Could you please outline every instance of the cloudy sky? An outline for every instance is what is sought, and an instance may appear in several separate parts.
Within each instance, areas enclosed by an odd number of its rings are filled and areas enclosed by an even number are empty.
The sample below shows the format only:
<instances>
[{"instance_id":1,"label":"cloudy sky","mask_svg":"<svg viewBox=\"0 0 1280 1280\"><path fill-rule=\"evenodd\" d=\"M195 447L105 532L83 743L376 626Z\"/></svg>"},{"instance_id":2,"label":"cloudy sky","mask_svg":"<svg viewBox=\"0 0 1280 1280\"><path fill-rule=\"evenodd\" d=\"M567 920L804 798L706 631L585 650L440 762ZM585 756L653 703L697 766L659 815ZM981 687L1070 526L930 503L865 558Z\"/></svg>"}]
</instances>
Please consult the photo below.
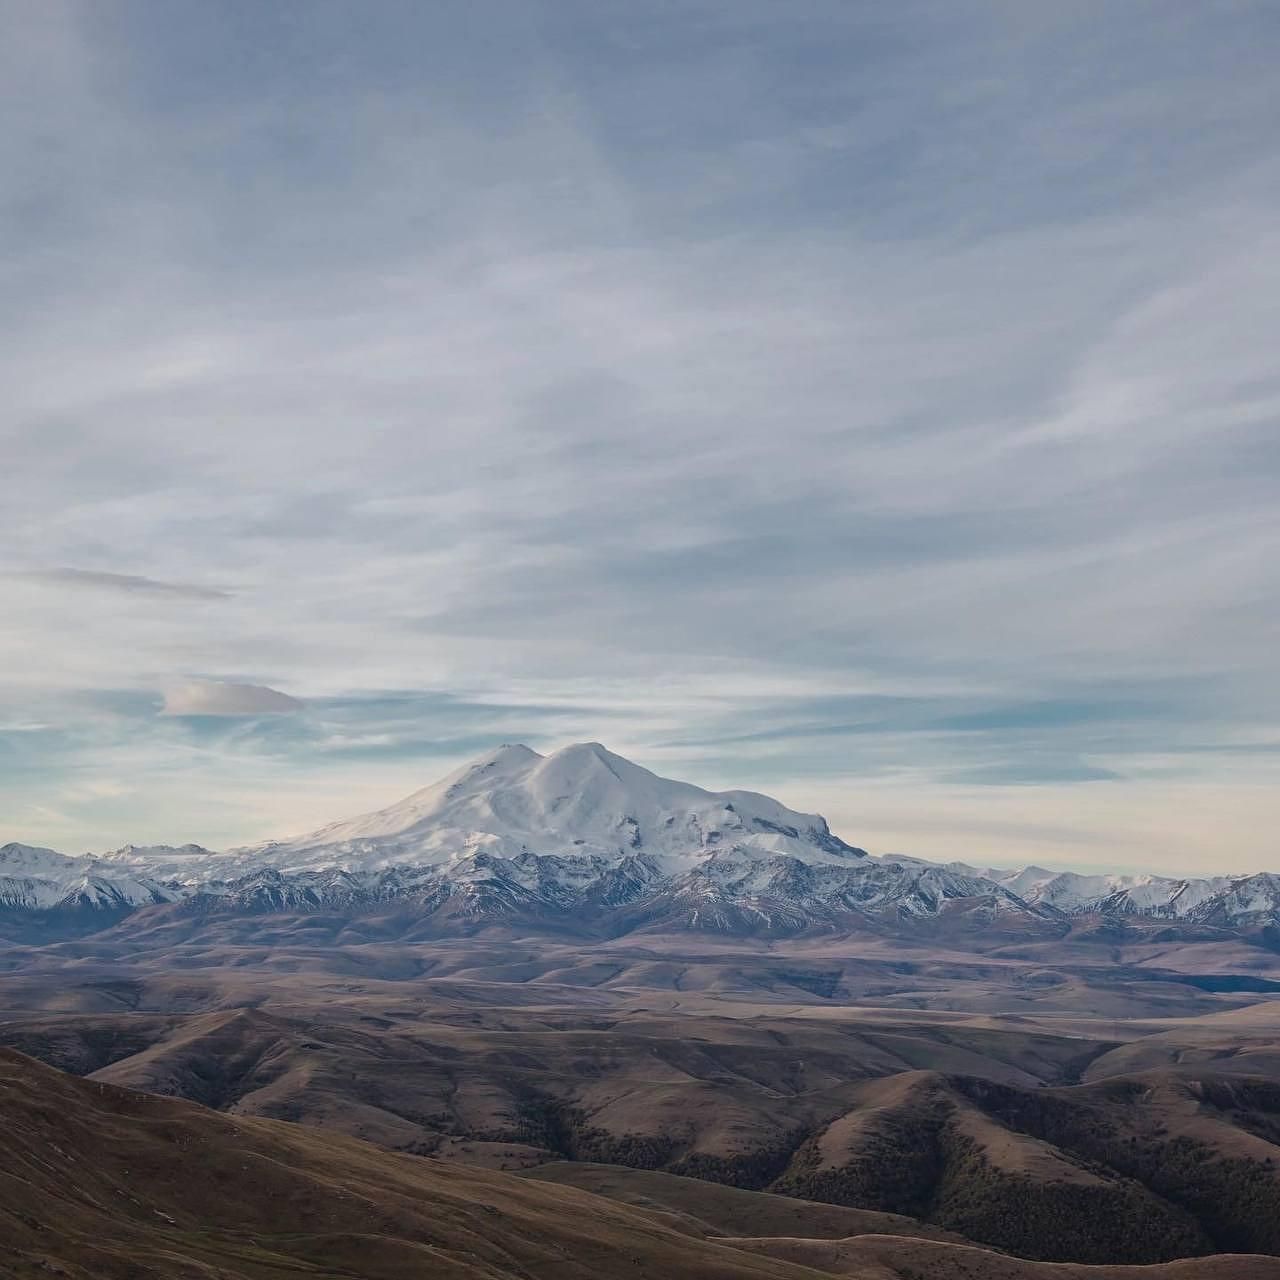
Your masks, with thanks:
<instances>
[{"instance_id":1,"label":"cloudy sky","mask_svg":"<svg viewBox=\"0 0 1280 1280\"><path fill-rule=\"evenodd\" d=\"M555 0L341 3L324 0L0 0L0 463L0 836L75 850L157 840L228 844L306 828L390 801L498 742L599 740L657 770L713 786L746 785L827 814L840 833L871 848L984 861L1193 870L1280 867L1280 77L1280 9L1269 1L1065 0Z\"/></svg>"}]
</instances>

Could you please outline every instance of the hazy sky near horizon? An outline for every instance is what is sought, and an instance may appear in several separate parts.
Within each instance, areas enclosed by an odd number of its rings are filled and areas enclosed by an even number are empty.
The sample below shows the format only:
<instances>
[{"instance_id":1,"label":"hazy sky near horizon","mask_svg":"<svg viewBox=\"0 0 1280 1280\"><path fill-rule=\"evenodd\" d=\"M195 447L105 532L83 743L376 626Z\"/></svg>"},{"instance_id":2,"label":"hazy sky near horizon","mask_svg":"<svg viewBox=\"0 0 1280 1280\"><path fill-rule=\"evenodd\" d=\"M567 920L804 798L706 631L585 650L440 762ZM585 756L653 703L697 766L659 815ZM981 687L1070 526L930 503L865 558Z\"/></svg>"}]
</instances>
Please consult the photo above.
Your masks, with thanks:
<instances>
[{"instance_id":1,"label":"hazy sky near horizon","mask_svg":"<svg viewBox=\"0 0 1280 1280\"><path fill-rule=\"evenodd\" d=\"M937 0L472 0L468 3L304 0L0 0L0 463L0 839L94 849L133 840L229 844L307 828L394 800L497 742L598 740L656 770L711 786L749 786L827 815L840 834L867 847L941 858L1187 871L1280 868L1280 76L1280 7L1248 2Z\"/></svg>"}]
</instances>

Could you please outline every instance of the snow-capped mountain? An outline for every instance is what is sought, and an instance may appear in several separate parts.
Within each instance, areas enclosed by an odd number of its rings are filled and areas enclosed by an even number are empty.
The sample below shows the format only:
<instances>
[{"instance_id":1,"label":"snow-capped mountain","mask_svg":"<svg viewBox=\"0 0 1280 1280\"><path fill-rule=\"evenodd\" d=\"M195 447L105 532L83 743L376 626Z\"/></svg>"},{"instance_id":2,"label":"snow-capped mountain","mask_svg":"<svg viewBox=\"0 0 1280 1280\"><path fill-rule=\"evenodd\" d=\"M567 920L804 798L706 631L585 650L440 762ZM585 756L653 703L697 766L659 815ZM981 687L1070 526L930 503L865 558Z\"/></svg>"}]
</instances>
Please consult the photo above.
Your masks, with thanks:
<instances>
[{"instance_id":1,"label":"snow-capped mountain","mask_svg":"<svg viewBox=\"0 0 1280 1280\"><path fill-rule=\"evenodd\" d=\"M992 872L992 877L1029 902L1051 905L1067 912L1100 912L1108 914L1147 915L1174 918L1192 917L1232 889L1239 879L1226 876L1191 880L1148 875L1084 875L1068 872L1057 872L1034 866L1015 872Z\"/></svg>"},{"instance_id":2,"label":"snow-capped mountain","mask_svg":"<svg viewBox=\"0 0 1280 1280\"><path fill-rule=\"evenodd\" d=\"M12 843L0 847L0 910L23 911L75 910L126 912L139 906L173 901L184 895L180 887L162 885L149 876L105 867L102 861L91 856L70 857L48 849Z\"/></svg>"},{"instance_id":3,"label":"snow-capped mountain","mask_svg":"<svg viewBox=\"0 0 1280 1280\"><path fill-rule=\"evenodd\" d=\"M658 776L595 743L573 745L545 757L522 745L506 745L392 807L251 852L294 865L342 865L370 870L399 864L440 865L482 853L509 859L529 852L612 859L640 851L670 873L689 868L718 849L733 848L760 856L789 855L808 861L845 863L867 856L832 835L823 817L795 812L765 796L745 791L713 792Z\"/></svg>"},{"instance_id":4,"label":"snow-capped mountain","mask_svg":"<svg viewBox=\"0 0 1280 1280\"><path fill-rule=\"evenodd\" d=\"M870 855L835 836L821 816L793 811L766 796L744 791L713 792L658 776L592 742L543 756L523 745L507 745L392 806L288 840L217 853L195 846L124 847L107 854L73 857L23 844L0 847L0 915L104 916L104 924L144 906L251 914L326 910L355 914L401 909L444 930L511 920L612 935L643 928L709 928L732 932L868 929L885 932L939 922L962 929L1063 931L1075 915L1146 917L1235 927L1280 922L1280 878L1267 875L1181 880L1151 876L1084 876L1032 867L1011 871Z\"/></svg>"}]
</instances>

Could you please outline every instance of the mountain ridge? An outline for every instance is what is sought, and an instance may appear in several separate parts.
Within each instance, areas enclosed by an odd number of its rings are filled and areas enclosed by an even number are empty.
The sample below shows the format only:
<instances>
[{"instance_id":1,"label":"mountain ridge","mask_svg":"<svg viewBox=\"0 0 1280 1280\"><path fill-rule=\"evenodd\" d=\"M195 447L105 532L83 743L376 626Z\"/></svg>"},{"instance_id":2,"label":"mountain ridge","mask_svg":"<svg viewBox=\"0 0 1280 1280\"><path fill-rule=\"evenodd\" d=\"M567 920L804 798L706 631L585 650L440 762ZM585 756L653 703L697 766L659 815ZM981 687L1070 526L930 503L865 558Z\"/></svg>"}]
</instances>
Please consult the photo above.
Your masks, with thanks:
<instances>
[{"instance_id":1,"label":"mountain ridge","mask_svg":"<svg viewBox=\"0 0 1280 1280\"><path fill-rule=\"evenodd\" d=\"M390 806L289 839L215 852L196 845L124 847L104 854L73 856L19 843L0 846L0 918L31 925L39 916L81 931L147 909L257 913L333 910L361 913L399 901L446 929L468 929L503 921L608 934L659 928L710 929L730 933L796 933L811 929L890 932L931 922L962 931L1060 932L1079 916L1200 925L1232 930L1280 926L1280 877L1270 873L1197 879L1141 875L1084 875L1032 866L1009 870L870 853L835 836L823 816L795 811L766 795L740 790L715 792L660 776L590 741L543 755L523 744L507 743Z\"/></svg>"}]
</instances>

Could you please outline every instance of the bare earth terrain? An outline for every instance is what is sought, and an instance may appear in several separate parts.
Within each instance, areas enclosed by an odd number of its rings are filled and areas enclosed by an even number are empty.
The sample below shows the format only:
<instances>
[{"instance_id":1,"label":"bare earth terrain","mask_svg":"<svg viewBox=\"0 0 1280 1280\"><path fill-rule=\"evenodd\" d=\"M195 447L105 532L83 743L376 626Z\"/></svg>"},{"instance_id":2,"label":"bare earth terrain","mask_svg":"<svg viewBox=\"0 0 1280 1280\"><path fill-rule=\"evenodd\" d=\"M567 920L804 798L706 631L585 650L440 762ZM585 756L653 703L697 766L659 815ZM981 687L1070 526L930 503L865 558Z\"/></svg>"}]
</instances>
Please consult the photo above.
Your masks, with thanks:
<instances>
[{"instance_id":1,"label":"bare earth terrain","mask_svg":"<svg viewBox=\"0 0 1280 1280\"><path fill-rule=\"evenodd\" d=\"M1143 1265L1194 1257L1193 1275L1280 1275L1280 1261L1205 1262L1213 1254L1280 1255L1280 1003L1260 991L1214 990L1183 982L1159 944L1041 947L1035 966L1000 943L985 951L852 938L748 941L683 933L608 946L484 931L472 937L390 945L309 940L331 926L315 915L257 917L254 944L203 935L157 940L135 920L87 938L0 951L0 1044L94 1082L191 1100L237 1121L291 1121L289 1155L346 1152L349 1138L402 1154L387 1167L440 1179L446 1164L506 1187L572 1186L645 1211L680 1238L731 1240L737 1265L784 1266L861 1276L1033 1276L1028 1262ZM1025 1261L972 1253L981 1244Z\"/></svg>"},{"instance_id":2,"label":"bare earth terrain","mask_svg":"<svg viewBox=\"0 0 1280 1280\"><path fill-rule=\"evenodd\" d=\"M1249 1256L1215 1257L1151 1268L1053 1266L1014 1260L960 1244L889 1233L897 1222L798 1202L791 1218L781 1217L772 1198L707 1186L704 1196L664 1193L706 1217L669 1209L651 1174L639 1194L625 1187L606 1197L573 1187L398 1155L330 1133L266 1120L224 1116L190 1103L127 1091L65 1076L10 1051L0 1051L0 1119L7 1140L0 1148L0 1275L28 1278L55 1275L77 1280L171 1277L271 1280L301 1276L382 1280L429 1275L461 1280L619 1276L704 1280L791 1280L835 1274L878 1280L988 1276L1011 1280L1070 1277L1074 1280L1194 1280L1266 1280L1280 1273L1276 1260ZM759 1223L771 1229L786 1224L809 1234L780 1237L731 1234L751 1212L733 1201L763 1201Z\"/></svg>"}]
</instances>

